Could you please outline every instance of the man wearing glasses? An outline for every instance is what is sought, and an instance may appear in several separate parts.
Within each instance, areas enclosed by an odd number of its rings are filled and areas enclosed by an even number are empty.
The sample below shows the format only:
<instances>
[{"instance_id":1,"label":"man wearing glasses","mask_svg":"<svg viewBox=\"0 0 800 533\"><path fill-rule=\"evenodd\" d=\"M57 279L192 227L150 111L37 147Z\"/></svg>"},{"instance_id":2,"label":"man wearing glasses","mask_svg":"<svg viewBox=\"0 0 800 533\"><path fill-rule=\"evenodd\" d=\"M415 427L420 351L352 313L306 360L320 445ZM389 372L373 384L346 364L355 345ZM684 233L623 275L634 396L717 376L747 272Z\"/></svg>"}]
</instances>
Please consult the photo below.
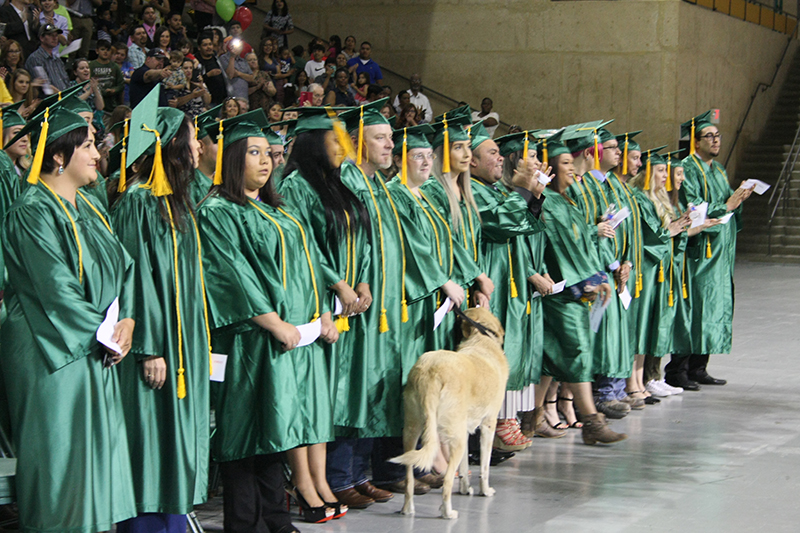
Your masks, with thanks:
<instances>
[{"instance_id":1,"label":"man wearing glasses","mask_svg":"<svg viewBox=\"0 0 800 533\"><path fill-rule=\"evenodd\" d=\"M724 385L727 381L714 378L707 373L709 354L729 353L731 349L734 296L733 274L737 233L741 226L741 204L753 191L739 187L735 192L731 187L724 167L714 159L720 154L721 136L717 127L711 123L711 110L681 125L681 136L690 135L690 154L684 161L685 180L680 190L680 198L683 206L708 204L707 217L719 223L690 238L686 255L686 271L687 297L684 301L691 317L691 339L681 339L681 344L692 347L689 353L675 354L665 369L667 384L697 391L697 384L712 385Z\"/></svg>"}]
</instances>

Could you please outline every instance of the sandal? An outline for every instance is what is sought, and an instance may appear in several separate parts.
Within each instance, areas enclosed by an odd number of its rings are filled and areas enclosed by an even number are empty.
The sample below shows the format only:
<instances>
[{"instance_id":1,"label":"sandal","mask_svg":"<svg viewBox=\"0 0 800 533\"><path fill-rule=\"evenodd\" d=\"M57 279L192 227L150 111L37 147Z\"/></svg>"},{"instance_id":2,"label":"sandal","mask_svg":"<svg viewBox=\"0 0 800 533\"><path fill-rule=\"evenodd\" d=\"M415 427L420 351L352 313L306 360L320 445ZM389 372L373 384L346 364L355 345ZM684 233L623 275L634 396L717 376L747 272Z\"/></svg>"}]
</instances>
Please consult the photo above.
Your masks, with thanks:
<instances>
[{"instance_id":1,"label":"sandal","mask_svg":"<svg viewBox=\"0 0 800 533\"><path fill-rule=\"evenodd\" d=\"M640 394L643 396L640 398L634 398L643 400L645 404L650 405L654 405L660 403L660 400L652 396L647 395L644 391L625 391L627 395L633 398L633 394Z\"/></svg>"},{"instance_id":2,"label":"sandal","mask_svg":"<svg viewBox=\"0 0 800 533\"><path fill-rule=\"evenodd\" d=\"M574 418L574 422L571 423L569 422L570 418L565 412L558 408L558 412L563 416L566 421L566 427L574 429L580 429L584 426L579 420L578 422L574 409L571 404L569 404L572 411L572 418ZM558 397L556 401L573 402L575 398Z\"/></svg>"},{"instance_id":3,"label":"sandal","mask_svg":"<svg viewBox=\"0 0 800 533\"><path fill-rule=\"evenodd\" d=\"M558 409L555 415L547 408L547 404L557 404L558 400L554 400L550 401L545 400L545 407L544 412L547 423L553 428L559 430L563 430L568 428L570 426L566 423L561 421L558 417ZM556 422L555 425L552 421L552 418L556 418Z\"/></svg>"},{"instance_id":4,"label":"sandal","mask_svg":"<svg viewBox=\"0 0 800 533\"><path fill-rule=\"evenodd\" d=\"M508 452L520 451L527 448L532 444L532 440L524 436L521 431L519 424L515 418L513 419L506 419L499 422L496 429L493 446L495 449Z\"/></svg>"}]
</instances>

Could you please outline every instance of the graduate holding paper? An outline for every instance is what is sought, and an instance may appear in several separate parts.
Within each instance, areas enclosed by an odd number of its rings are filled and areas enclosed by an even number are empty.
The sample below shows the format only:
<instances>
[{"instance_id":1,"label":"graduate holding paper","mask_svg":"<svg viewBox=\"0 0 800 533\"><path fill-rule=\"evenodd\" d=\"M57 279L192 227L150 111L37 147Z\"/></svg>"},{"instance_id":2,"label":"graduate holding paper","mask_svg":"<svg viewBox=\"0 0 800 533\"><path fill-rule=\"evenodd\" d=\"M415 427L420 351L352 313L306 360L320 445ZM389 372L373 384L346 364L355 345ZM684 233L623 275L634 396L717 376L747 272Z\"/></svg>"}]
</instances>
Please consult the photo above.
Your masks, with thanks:
<instances>
[{"instance_id":1,"label":"graduate holding paper","mask_svg":"<svg viewBox=\"0 0 800 533\"><path fill-rule=\"evenodd\" d=\"M3 371L17 458L16 491L21 530L46 532L110 530L113 524L136 515L136 510L118 367L105 367L118 362L130 351L134 327L134 262L113 232L104 208L96 199L78 189L96 180L96 167L99 157L92 134L82 117L66 109L46 110L28 123L9 144L30 133L37 148L27 187L8 213L2 238L10 283L4 297L9 313L0 333L3 350ZM122 353L112 355L96 341L96 332L113 300L120 298L121 310L111 338L121 346Z\"/></svg>"},{"instance_id":2,"label":"graduate holding paper","mask_svg":"<svg viewBox=\"0 0 800 533\"><path fill-rule=\"evenodd\" d=\"M223 137L223 147L218 153L221 171L208 197L201 203L198 214L212 326L212 345L215 353L227 355L224 381L212 383L212 399L216 414L216 430L212 439L212 455L220 465L223 480L226 528L249 525L254 531L265 525L271 532L292 526L282 495L283 479L280 452L286 451L292 470L295 494L303 504L305 521L318 522L346 513L347 508L338 504L325 480L325 443L333 439L333 417L326 360L322 345L315 341L303 347L298 326L319 320L322 340L331 344L340 337L331 318L317 243L297 217L283 205L270 180L273 169L270 145L262 129L269 127L265 113L261 109L207 126L211 138Z\"/></svg>"}]
</instances>

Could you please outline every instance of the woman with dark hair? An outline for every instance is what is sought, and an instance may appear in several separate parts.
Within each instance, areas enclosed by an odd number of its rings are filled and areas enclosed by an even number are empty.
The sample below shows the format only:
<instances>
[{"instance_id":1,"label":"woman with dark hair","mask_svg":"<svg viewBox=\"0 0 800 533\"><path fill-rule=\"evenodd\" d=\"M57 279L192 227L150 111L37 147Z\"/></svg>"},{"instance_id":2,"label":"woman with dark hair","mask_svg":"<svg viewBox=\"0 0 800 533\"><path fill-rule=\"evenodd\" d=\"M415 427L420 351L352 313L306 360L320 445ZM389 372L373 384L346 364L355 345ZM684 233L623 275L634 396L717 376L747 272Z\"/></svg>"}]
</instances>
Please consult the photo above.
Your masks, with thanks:
<instances>
[{"instance_id":1,"label":"woman with dark hair","mask_svg":"<svg viewBox=\"0 0 800 533\"><path fill-rule=\"evenodd\" d=\"M329 38L328 49L325 57L328 59L335 59L342 49L342 45L341 38L337 35L333 35Z\"/></svg>"},{"instance_id":2,"label":"woman with dark hair","mask_svg":"<svg viewBox=\"0 0 800 533\"><path fill-rule=\"evenodd\" d=\"M7 39L0 49L0 76L9 88L12 74L19 68L24 68L25 62L25 55L22 47L15 39Z\"/></svg>"},{"instance_id":3,"label":"woman with dark hair","mask_svg":"<svg viewBox=\"0 0 800 533\"><path fill-rule=\"evenodd\" d=\"M156 108L157 94L155 90L133 111L128 142L128 162L136 168L129 179L120 178L119 190L124 191L112 207L113 224L126 248L136 261L136 318L140 326L133 340L133 357L126 359L120 370L132 459L138 516L119 525L117 531L127 533L158 531L186 533L186 513L207 499L209 447L209 386L210 340L198 231L190 197L190 186L198 159L199 143L195 138L193 121L178 109Z\"/></svg>"},{"instance_id":4,"label":"woman with dark hair","mask_svg":"<svg viewBox=\"0 0 800 533\"><path fill-rule=\"evenodd\" d=\"M153 41L156 48L159 48L165 52L171 51L170 43L171 41L171 37L169 29L167 26L160 26L155 30Z\"/></svg>"},{"instance_id":5,"label":"woman with dark hair","mask_svg":"<svg viewBox=\"0 0 800 533\"><path fill-rule=\"evenodd\" d=\"M38 153L28 179L29 185L7 215L2 238L8 276L4 302L9 312L0 332L3 349L3 372L17 461L15 483L21 529L25 531L105 531L136 513L130 458L126 439L121 384L116 364L126 360L134 332L134 262L115 235L102 205L78 190L96 179L99 156L92 133L82 117L63 108L50 111L45 131L42 116L22 129L9 145L31 132L35 144L46 130L45 148ZM106 348L97 341L97 330L107 317L111 317L113 348Z\"/></svg>"},{"instance_id":6,"label":"woman with dark hair","mask_svg":"<svg viewBox=\"0 0 800 533\"><path fill-rule=\"evenodd\" d=\"M210 314L214 330L212 341L215 352L228 355L224 381L211 384L217 422L211 452L221 468L226 530L239 531L234 525L249 526L241 531L255 531L263 520L269 531L294 531L282 497L283 478L280 452L286 452L292 471L295 497L301 502L305 521L320 523L347 513L347 508L338 504L325 480L325 443L333 438L332 412L325 355L320 342L302 343L298 325L320 321L320 339L333 344L339 335L332 321L322 284L319 249L301 222L285 208L270 179L273 169L270 145L262 130L268 123L262 109L211 126L212 132L224 128L221 180L202 203L198 215L207 273Z\"/></svg>"},{"instance_id":7,"label":"woman with dark hair","mask_svg":"<svg viewBox=\"0 0 800 533\"><path fill-rule=\"evenodd\" d=\"M359 52L356 48L356 38L351 35L345 38L344 45L341 52L344 53L348 61L354 57L358 56Z\"/></svg>"},{"instance_id":8,"label":"woman with dark hair","mask_svg":"<svg viewBox=\"0 0 800 533\"><path fill-rule=\"evenodd\" d=\"M276 37L279 48L288 46L288 39L287 35L293 33L294 29L292 18L289 12L286 0L273 0L271 8L267 13L263 23L261 38L270 37Z\"/></svg>"},{"instance_id":9,"label":"woman with dark hair","mask_svg":"<svg viewBox=\"0 0 800 533\"><path fill-rule=\"evenodd\" d=\"M37 107L41 100L34 97L32 78L30 73L26 69L19 68L10 76L11 80L8 89L14 102L25 101L20 107L19 112L22 117L27 119L32 111Z\"/></svg>"}]
</instances>

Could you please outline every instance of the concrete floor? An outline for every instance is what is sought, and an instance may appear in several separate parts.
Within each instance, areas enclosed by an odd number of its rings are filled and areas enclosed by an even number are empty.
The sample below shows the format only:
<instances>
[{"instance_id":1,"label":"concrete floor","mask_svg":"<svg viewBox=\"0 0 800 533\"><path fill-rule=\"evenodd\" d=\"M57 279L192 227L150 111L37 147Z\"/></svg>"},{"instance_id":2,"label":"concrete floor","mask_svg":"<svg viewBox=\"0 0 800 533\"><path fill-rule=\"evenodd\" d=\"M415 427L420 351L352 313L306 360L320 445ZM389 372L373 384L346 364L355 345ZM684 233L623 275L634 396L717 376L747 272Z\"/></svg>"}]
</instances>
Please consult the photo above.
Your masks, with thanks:
<instances>
[{"instance_id":1,"label":"concrete floor","mask_svg":"<svg viewBox=\"0 0 800 533\"><path fill-rule=\"evenodd\" d=\"M505 463L491 469L491 485L498 491L494 498L454 495L453 506L461 514L455 522L438 519L441 490L416 498L416 517L399 515L403 496L363 511L352 511L343 519L320 525L294 523L305 532L375 532L382 531L445 532L449 533L511 531L595 532L752 531L800 531L800 408L800 299L795 284L800 278L800 266L742 262L736 266L736 314L732 355L712 357L709 369L713 376L728 379L728 385L675 396L611 424L614 430L627 432L629 440L612 446L588 446L581 444L579 431L571 430L566 438L555 440L535 439L533 446ZM197 512L207 531L221 531L221 498L216 498ZM477 467L473 466L473 485L477 491Z\"/></svg>"}]
</instances>

